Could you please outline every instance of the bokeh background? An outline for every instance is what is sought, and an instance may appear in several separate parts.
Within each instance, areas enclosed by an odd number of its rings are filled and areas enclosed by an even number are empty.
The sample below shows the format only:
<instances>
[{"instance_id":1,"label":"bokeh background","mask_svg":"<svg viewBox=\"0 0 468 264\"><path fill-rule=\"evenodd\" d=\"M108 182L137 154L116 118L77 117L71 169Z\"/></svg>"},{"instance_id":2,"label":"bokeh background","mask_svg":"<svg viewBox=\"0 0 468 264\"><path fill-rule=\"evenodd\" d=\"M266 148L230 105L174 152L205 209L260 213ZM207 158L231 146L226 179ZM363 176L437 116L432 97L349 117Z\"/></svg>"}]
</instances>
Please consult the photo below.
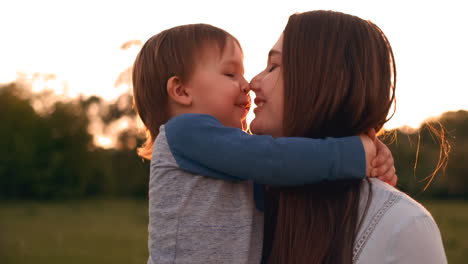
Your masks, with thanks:
<instances>
[{"instance_id":1,"label":"bokeh background","mask_svg":"<svg viewBox=\"0 0 468 264\"><path fill-rule=\"evenodd\" d=\"M462 1L171 1L34 1L1 1L0 30L0 263L145 263L147 259L147 196L149 163L135 154L144 137L142 127L133 110L130 77L132 62L143 43L151 36L169 27L190 23L208 23L223 28L238 38L243 46L247 80L265 67L268 51L278 38L290 15L297 12L319 9L342 11L373 21L385 32L393 47L397 64L397 111L385 128L387 132L383 138L393 152L399 179L398 187L426 206L439 224L450 263L464 263L468 257L468 127L467 73L468 45L466 9ZM440 155L440 141L430 126L444 131L451 144L451 154L446 169L431 177Z\"/></svg>"}]
</instances>

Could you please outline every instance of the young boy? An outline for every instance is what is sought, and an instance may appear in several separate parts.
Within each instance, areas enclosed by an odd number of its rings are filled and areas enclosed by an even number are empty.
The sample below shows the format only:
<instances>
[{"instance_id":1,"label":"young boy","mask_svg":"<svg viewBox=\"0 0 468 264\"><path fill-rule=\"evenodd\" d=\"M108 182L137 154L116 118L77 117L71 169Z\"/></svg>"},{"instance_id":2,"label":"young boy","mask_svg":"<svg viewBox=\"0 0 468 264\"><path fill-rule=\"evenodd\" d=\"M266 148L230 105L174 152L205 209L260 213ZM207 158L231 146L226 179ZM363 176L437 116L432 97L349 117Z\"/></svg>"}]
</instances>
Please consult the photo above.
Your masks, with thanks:
<instances>
[{"instance_id":1,"label":"young boy","mask_svg":"<svg viewBox=\"0 0 468 264\"><path fill-rule=\"evenodd\" d=\"M209 25L198 24L180 26L166 30L152 37L145 43L134 64L133 79L135 106L148 132L148 139L138 154L151 160L149 195L149 263L260 263L263 231L263 215L255 208L252 182L280 186L313 183L323 180L336 180L346 178L363 178L366 174L366 161L375 155L375 147L370 139L355 137L320 140L301 138L278 138L250 135L241 130L245 125L245 119L250 106L249 85L243 77L243 55L238 41L225 31Z\"/></svg>"}]
</instances>

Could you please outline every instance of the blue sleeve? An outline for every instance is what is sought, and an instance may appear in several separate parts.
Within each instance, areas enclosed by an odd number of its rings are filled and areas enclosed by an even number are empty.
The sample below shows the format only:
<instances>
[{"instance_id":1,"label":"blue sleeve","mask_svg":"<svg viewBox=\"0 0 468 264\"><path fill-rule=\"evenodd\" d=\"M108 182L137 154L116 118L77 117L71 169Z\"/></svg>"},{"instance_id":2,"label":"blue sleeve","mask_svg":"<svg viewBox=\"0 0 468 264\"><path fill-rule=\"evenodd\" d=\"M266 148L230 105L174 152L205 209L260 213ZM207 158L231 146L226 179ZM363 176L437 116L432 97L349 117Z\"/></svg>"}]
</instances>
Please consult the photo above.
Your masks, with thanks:
<instances>
[{"instance_id":1,"label":"blue sleeve","mask_svg":"<svg viewBox=\"0 0 468 264\"><path fill-rule=\"evenodd\" d=\"M215 118L209 115L193 114L185 114L172 118L165 126L167 140L172 153L181 169L197 174L227 180L251 180L256 183L277 186L291 186L315 183L326 180L330 181L344 179L359 179L364 177L366 165L364 148L359 137L315 139L293 137L275 138L265 135L251 135L237 128L225 127Z\"/></svg>"}]
</instances>

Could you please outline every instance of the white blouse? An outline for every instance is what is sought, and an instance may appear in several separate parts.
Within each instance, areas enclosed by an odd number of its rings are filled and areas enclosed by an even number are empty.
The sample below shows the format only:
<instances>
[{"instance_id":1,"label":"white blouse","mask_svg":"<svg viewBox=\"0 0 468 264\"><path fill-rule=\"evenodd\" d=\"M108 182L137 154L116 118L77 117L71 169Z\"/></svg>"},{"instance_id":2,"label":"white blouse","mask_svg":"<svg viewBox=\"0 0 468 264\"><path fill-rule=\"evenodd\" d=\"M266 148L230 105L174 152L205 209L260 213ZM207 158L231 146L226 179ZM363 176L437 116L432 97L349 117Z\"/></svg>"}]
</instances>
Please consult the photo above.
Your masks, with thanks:
<instances>
[{"instance_id":1,"label":"white blouse","mask_svg":"<svg viewBox=\"0 0 468 264\"><path fill-rule=\"evenodd\" d=\"M447 263L440 232L437 225L429 212L420 204L404 193L379 180L371 179L372 187L372 196L370 204L356 239L353 255L353 263L365 264L384 263L413 264L417 263L432 264L436 264ZM361 212L365 207L369 188L367 183L364 183L361 195Z\"/></svg>"}]
</instances>

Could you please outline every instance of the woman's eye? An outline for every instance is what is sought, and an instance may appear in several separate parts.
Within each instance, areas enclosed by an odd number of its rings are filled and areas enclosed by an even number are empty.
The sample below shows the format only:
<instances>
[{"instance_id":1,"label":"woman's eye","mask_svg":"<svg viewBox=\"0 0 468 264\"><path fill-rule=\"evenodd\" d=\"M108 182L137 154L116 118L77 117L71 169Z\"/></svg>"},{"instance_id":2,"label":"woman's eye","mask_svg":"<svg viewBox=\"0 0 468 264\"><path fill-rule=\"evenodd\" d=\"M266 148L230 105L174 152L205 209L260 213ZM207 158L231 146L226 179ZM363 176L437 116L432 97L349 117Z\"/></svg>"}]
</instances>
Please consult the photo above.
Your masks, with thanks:
<instances>
[{"instance_id":1,"label":"woman's eye","mask_svg":"<svg viewBox=\"0 0 468 264\"><path fill-rule=\"evenodd\" d=\"M268 72L271 72L279 66L277 65L272 65L269 69L268 67Z\"/></svg>"}]
</instances>

